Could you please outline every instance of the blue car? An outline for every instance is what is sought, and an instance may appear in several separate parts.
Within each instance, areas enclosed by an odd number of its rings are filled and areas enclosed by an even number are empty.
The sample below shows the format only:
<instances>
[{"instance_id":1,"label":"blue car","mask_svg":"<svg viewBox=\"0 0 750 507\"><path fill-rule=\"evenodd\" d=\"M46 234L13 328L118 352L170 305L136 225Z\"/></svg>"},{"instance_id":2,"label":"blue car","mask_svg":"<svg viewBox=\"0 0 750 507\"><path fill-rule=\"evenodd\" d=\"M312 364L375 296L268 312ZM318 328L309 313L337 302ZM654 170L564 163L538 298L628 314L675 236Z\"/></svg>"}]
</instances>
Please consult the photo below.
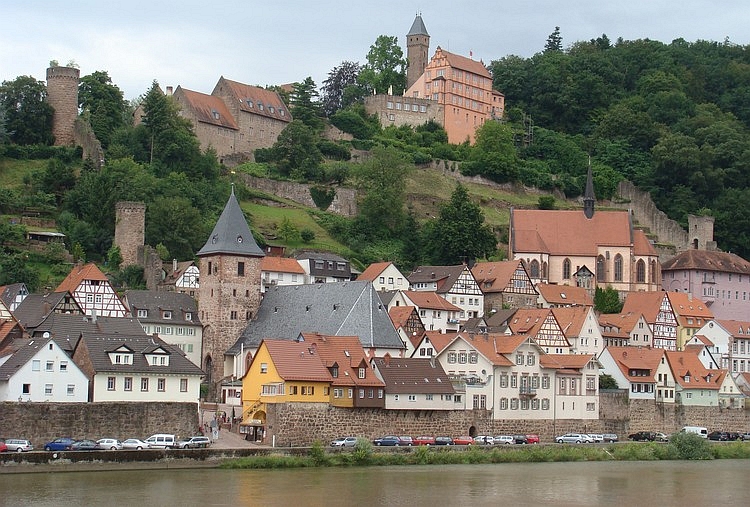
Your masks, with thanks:
<instances>
[{"instance_id":1,"label":"blue car","mask_svg":"<svg viewBox=\"0 0 750 507\"><path fill-rule=\"evenodd\" d=\"M373 441L374 445L379 446L397 446L402 445L401 440L398 436L384 436Z\"/></svg>"},{"instance_id":2,"label":"blue car","mask_svg":"<svg viewBox=\"0 0 750 507\"><path fill-rule=\"evenodd\" d=\"M45 444L43 449L46 451L59 451L70 450L72 445L76 441L71 438L58 438L54 440Z\"/></svg>"}]
</instances>

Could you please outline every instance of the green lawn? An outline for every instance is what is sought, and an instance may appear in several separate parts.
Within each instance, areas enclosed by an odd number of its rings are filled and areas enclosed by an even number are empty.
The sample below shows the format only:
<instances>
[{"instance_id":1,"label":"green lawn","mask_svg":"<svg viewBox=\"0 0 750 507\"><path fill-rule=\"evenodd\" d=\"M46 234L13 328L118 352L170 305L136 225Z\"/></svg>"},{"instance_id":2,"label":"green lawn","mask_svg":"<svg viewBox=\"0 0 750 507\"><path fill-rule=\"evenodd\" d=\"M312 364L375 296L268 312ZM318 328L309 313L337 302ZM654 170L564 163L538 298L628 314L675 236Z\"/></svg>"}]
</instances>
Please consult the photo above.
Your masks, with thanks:
<instances>
[{"instance_id":1,"label":"green lawn","mask_svg":"<svg viewBox=\"0 0 750 507\"><path fill-rule=\"evenodd\" d=\"M23 186L23 179L25 175L30 174L35 171L44 169L49 161L45 160L17 160L0 158L0 187L5 188L15 188Z\"/></svg>"}]
</instances>

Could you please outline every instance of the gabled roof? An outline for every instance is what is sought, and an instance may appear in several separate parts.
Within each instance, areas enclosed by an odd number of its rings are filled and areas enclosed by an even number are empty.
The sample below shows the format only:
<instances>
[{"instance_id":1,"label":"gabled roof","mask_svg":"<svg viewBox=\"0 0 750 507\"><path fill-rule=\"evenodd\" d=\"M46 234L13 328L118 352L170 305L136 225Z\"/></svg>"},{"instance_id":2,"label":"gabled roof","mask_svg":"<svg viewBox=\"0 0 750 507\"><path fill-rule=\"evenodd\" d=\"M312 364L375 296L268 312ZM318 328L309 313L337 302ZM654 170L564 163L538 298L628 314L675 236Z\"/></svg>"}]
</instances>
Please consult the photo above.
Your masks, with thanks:
<instances>
[{"instance_id":1,"label":"gabled roof","mask_svg":"<svg viewBox=\"0 0 750 507\"><path fill-rule=\"evenodd\" d=\"M89 263L84 265L79 264L75 265L67 276L59 285L54 292L66 292L74 293L84 280L92 280L105 281L109 284L109 281L102 271L93 263Z\"/></svg>"},{"instance_id":2,"label":"gabled roof","mask_svg":"<svg viewBox=\"0 0 750 507\"><path fill-rule=\"evenodd\" d=\"M7 381L22 367L30 360L43 348L49 343L50 339L31 339L23 343L0 367L0 381Z\"/></svg>"},{"instance_id":3,"label":"gabled roof","mask_svg":"<svg viewBox=\"0 0 750 507\"><path fill-rule=\"evenodd\" d=\"M593 306L593 301L587 290L582 287L543 283L536 284L536 289L546 302L552 305L567 306Z\"/></svg>"},{"instance_id":4,"label":"gabled roof","mask_svg":"<svg viewBox=\"0 0 750 507\"><path fill-rule=\"evenodd\" d=\"M304 276L305 271L296 259L283 257L265 256L261 261L261 271L270 272L284 273L303 274Z\"/></svg>"},{"instance_id":5,"label":"gabled roof","mask_svg":"<svg viewBox=\"0 0 750 507\"><path fill-rule=\"evenodd\" d=\"M389 309L388 313L396 329L405 326L412 314L416 311L416 307L412 306L395 306Z\"/></svg>"},{"instance_id":6,"label":"gabled roof","mask_svg":"<svg viewBox=\"0 0 750 507\"><path fill-rule=\"evenodd\" d=\"M699 358L695 353L687 351L665 351L666 357L676 383L684 389L711 389L718 390L721 386L721 380L723 380L723 376L718 375L716 370L708 370L701 362Z\"/></svg>"},{"instance_id":7,"label":"gabled roof","mask_svg":"<svg viewBox=\"0 0 750 507\"><path fill-rule=\"evenodd\" d=\"M545 367L552 368L556 368L560 370L574 370L578 372L584 368L593 360L595 360L595 355L591 354L545 354L540 357L540 363Z\"/></svg>"},{"instance_id":8,"label":"gabled roof","mask_svg":"<svg viewBox=\"0 0 750 507\"><path fill-rule=\"evenodd\" d=\"M122 335L147 335L138 320L132 317L98 317L52 313L33 331L33 337L41 337L47 332L62 349L68 352L72 352L77 344L82 333Z\"/></svg>"},{"instance_id":9,"label":"gabled roof","mask_svg":"<svg viewBox=\"0 0 750 507\"><path fill-rule=\"evenodd\" d=\"M63 302L72 306L78 310L73 314L82 315L85 313L68 291L43 294L29 294L14 312L14 316L25 329L33 329L37 327Z\"/></svg>"},{"instance_id":10,"label":"gabled roof","mask_svg":"<svg viewBox=\"0 0 750 507\"><path fill-rule=\"evenodd\" d=\"M457 265L453 266L418 266L407 278L412 286L417 283L437 283L437 293L448 293L454 286L457 280L467 267L464 265Z\"/></svg>"},{"instance_id":11,"label":"gabled roof","mask_svg":"<svg viewBox=\"0 0 750 507\"><path fill-rule=\"evenodd\" d=\"M81 347L85 347L88 353L88 358L95 373L107 372L134 373L154 373L193 375L204 375L203 371L195 365L175 346L168 344L156 336L148 335L132 335L124 336L120 335L90 334L84 333L76 347L76 351ZM115 352L124 345L133 351L133 364L113 364L109 356L109 352ZM144 354L154 353L169 354L169 365L149 365Z\"/></svg>"},{"instance_id":12,"label":"gabled roof","mask_svg":"<svg viewBox=\"0 0 750 507\"><path fill-rule=\"evenodd\" d=\"M389 266L394 264L391 262L379 262L370 264L357 278L357 280L374 282Z\"/></svg>"},{"instance_id":13,"label":"gabled roof","mask_svg":"<svg viewBox=\"0 0 750 507\"><path fill-rule=\"evenodd\" d=\"M262 340L269 337L294 340L303 332L312 332L328 335L358 336L363 347L404 349L404 345L389 318L386 306L382 304L372 284L368 282L349 281L333 283L280 286L274 286L267 290L255 318L246 327L235 344L229 349L228 354L238 354L243 346L247 349L256 349Z\"/></svg>"},{"instance_id":14,"label":"gabled roof","mask_svg":"<svg viewBox=\"0 0 750 507\"><path fill-rule=\"evenodd\" d=\"M730 334L735 337L750 337L750 321L724 320L719 320L715 320L724 330Z\"/></svg>"},{"instance_id":15,"label":"gabled roof","mask_svg":"<svg viewBox=\"0 0 750 507\"><path fill-rule=\"evenodd\" d=\"M232 191L227 202L206 243L196 255L201 256L217 254L225 254L256 257L264 257L264 253L258 246L252 234L232 188Z\"/></svg>"},{"instance_id":16,"label":"gabled roof","mask_svg":"<svg viewBox=\"0 0 750 507\"><path fill-rule=\"evenodd\" d=\"M609 314L600 314L598 318L599 325L602 327L614 327L620 330L624 337L628 336L639 320L643 316L641 313L631 312L625 312L627 313Z\"/></svg>"},{"instance_id":17,"label":"gabled roof","mask_svg":"<svg viewBox=\"0 0 750 507\"><path fill-rule=\"evenodd\" d=\"M563 307L551 308L552 312L566 337L575 337L579 336L589 314L591 307L585 306L578 306L574 307Z\"/></svg>"},{"instance_id":18,"label":"gabled roof","mask_svg":"<svg viewBox=\"0 0 750 507\"><path fill-rule=\"evenodd\" d=\"M354 336L327 336L314 333L303 333L301 336L306 344L318 355L323 365L331 371L332 366L338 366L338 376L331 375L332 385L373 386L383 386L383 382L379 380L369 367L368 359L358 337ZM365 368L365 379L359 379L359 367Z\"/></svg>"},{"instance_id":19,"label":"gabled roof","mask_svg":"<svg viewBox=\"0 0 750 507\"><path fill-rule=\"evenodd\" d=\"M174 93L176 97L182 96L187 106L191 107L197 121L214 125L234 130L238 130L237 124L223 100L219 97L189 90L178 86Z\"/></svg>"},{"instance_id":20,"label":"gabled roof","mask_svg":"<svg viewBox=\"0 0 750 507\"><path fill-rule=\"evenodd\" d=\"M177 292L169 291L130 290L125 293L125 298L132 316L136 316L141 323L172 323L176 325L191 325L200 326L197 304L193 298L186 294ZM147 310L147 316L138 318L138 310ZM166 319L162 316L164 311L171 311L171 319ZM185 319L189 313L190 320Z\"/></svg>"},{"instance_id":21,"label":"gabled roof","mask_svg":"<svg viewBox=\"0 0 750 507\"><path fill-rule=\"evenodd\" d=\"M478 262L470 269L473 275L483 293L499 293L503 292L507 289L512 278L518 269L522 269L526 272L524 265L520 260L512 260L510 261L484 262Z\"/></svg>"},{"instance_id":22,"label":"gabled roof","mask_svg":"<svg viewBox=\"0 0 750 507\"><path fill-rule=\"evenodd\" d=\"M15 302L15 298L20 294L28 294L28 290L24 283L14 283L9 285L0 286L0 298L7 307L9 307Z\"/></svg>"},{"instance_id":23,"label":"gabled roof","mask_svg":"<svg viewBox=\"0 0 750 507\"><path fill-rule=\"evenodd\" d=\"M191 266L195 266L195 261L183 261L178 263L177 261L176 270L173 263L164 263L165 279L161 282L167 284L171 283L174 284Z\"/></svg>"},{"instance_id":24,"label":"gabled roof","mask_svg":"<svg viewBox=\"0 0 750 507\"><path fill-rule=\"evenodd\" d=\"M421 291L403 291L403 294L417 307L421 309L432 309L445 311L460 312L460 308L446 300L435 292Z\"/></svg>"},{"instance_id":25,"label":"gabled roof","mask_svg":"<svg viewBox=\"0 0 750 507\"><path fill-rule=\"evenodd\" d=\"M682 270L693 270L717 272L745 274L750 275L750 262L742 258L735 254L717 251L690 249L673 257L662 264L662 272Z\"/></svg>"},{"instance_id":26,"label":"gabled roof","mask_svg":"<svg viewBox=\"0 0 750 507\"><path fill-rule=\"evenodd\" d=\"M425 358L396 358L388 356L375 358L372 361L376 366L386 386L387 394L411 394L415 393L438 394L451 394L455 392L451 381L438 361Z\"/></svg>"},{"instance_id":27,"label":"gabled roof","mask_svg":"<svg viewBox=\"0 0 750 507\"><path fill-rule=\"evenodd\" d=\"M448 346L460 333L442 333L439 331L426 331L422 340L427 339L438 354Z\"/></svg>"},{"instance_id":28,"label":"gabled roof","mask_svg":"<svg viewBox=\"0 0 750 507\"><path fill-rule=\"evenodd\" d=\"M488 326L492 332L504 332L508 327L508 323L516 312L516 308L512 308L508 309L501 309L484 318Z\"/></svg>"},{"instance_id":29,"label":"gabled roof","mask_svg":"<svg viewBox=\"0 0 750 507\"><path fill-rule=\"evenodd\" d=\"M266 348L279 376L286 381L298 381L331 382L332 378L330 372L324 365L319 356L311 350L309 345L304 342L276 339L265 339L262 343Z\"/></svg>"},{"instance_id":30,"label":"gabled roof","mask_svg":"<svg viewBox=\"0 0 750 507\"><path fill-rule=\"evenodd\" d=\"M551 313L551 309L533 309L523 308L516 311L509 322L509 326L514 334L535 335L539 330Z\"/></svg>"},{"instance_id":31,"label":"gabled roof","mask_svg":"<svg viewBox=\"0 0 750 507\"><path fill-rule=\"evenodd\" d=\"M704 335L698 334L694 334L689 341L691 341L695 340L700 347L708 346L709 347L713 347L714 345L713 341ZM686 347L688 346L690 345L686 345Z\"/></svg>"},{"instance_id":32,"label":"gabled roof","mask_svg":"<svg viewBox=\"0 0 750 507\"><path fill-rule=\"evenodd\" d=\"M429 36L425 26L422 18L420 14L417 14L413 23L407 35L407 36L414 35L425 35Z\"/></svg>"},{"instance_id":33,"label":"gabled roof","mask_svg":"<svg viewBox=\"0 0 750 507\"><path fill-rule=\"evenodd\" d=\"M625 298L621 313L631 313L642 314L648 323L653 324L656 320L666 293L661 291L635 291L633 292L628 292Z\"/></svg>"},{"instance_id":34,"label":"gabled roof","mask_svg":"<svg viewBox=\"0 0 750 507\"><path fill-rule=\"evenodd\" d=\"M670 301L673 310L677 316L682 318L687 317L693 317L705 321L713 319L713 313L702 300L691 296L689 294L681 292L667 292L666 294Z\"/></svg>"},{"instance_id":35,"label":"gabled roof","mask_svg":"<svg viewBox=\"0 0 750 507\"><path fill-rule=\"evenodd\" d=\"M466 71L490 79L493 77L481 61L476 61L466 57L451 53L438 46L431 62L445 56L447 62L450 67Z\"/></svg>"},{"instance_id":36,"label":"gabled roof","mask_svg":"<svg viewBox=\"0 0 750 507\"><path fill-rule=\"evenodd\" d=\"M279 121L288 122L292 122L292 116L284 103L280 97L275 91L262 88L241 83L227 79L222 76L216 86L212 94L216 94L216 89L224 83L229 91L239 103L241 111L271 118ZM263 105L262 109L259 107L259 103Z\"/></svg>"},{"instance_id":37,"label":"gabled roof","mask_svg":"<svg viewBox=\"0 0 750 507\"><path fill-rule=\"evenodd\" d=\"M494 365L503 366L510 366L514 364L508 356L517 350L519 346L531 339L527 336L517 335L494 334L482 333L484 334L461 333L452 341L462 340L479 352L483 356Z\"/></svg>"},{"instance_id":38,"label":"gabled roof","mask_svg":"<svg viewBox=\"0 0 750 507\"><path fill-rule=\"evenodd\" d=\"M604 351L610 354L622 374L631 382L656 382L656 372L665 351L662 349L656 349L645 347L607 347ZM631 370L648 370L650 375L644 376L631 376Z\"/></svg>"}]
</instances>

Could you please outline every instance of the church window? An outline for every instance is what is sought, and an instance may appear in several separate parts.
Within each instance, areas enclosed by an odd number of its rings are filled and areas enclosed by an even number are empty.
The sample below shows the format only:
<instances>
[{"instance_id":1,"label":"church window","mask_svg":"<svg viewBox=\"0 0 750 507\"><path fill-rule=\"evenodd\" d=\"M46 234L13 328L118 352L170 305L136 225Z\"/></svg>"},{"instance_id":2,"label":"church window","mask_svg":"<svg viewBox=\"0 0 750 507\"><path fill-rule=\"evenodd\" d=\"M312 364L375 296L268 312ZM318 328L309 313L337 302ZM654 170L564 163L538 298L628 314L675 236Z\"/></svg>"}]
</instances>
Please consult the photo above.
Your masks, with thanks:
<instances>
[{"instance_id":1,"label":"church window","mask_svg":"<svg viewBox=\"0 0 750 507\"><path fill-rule=\"evenodd\" d=\"M539 278L540 273L539 262L536 260L532 260L531 264L530 265L530 274L531 278Z\"/></svg>"},{"instance_id":2,"label":"church window","mask_svg":"<svg viewBox=\"0 0 750 507\"><path fill-rule=\"evenodd\" d=\"M623 279L623 259L621 255L617 254L614 260L614 280L617 282L621 282Z\"/></svg>"},{"instance_id":3,"label":"church window","mask_svg":"<svg viewBox=\"0 0 750 507\"><path fill-rule=\"evenodd\" d=\"M596 263L596 278L598 282L605 282L605 261L603 256L598 256Z\"/></svg>"},{"instance_id":4,"label":"church window","mask_svg":"<svg viewBox=\"0 0 750 507\"><path fill-rule=\"evenodd\" d=\"M565 279L570 279L571 277L571 263L570 259L566 258L563 262L562 278Z\"/></svg>"},{"instance_id":5,"label":"church window","mask_svg":"<svg viewBox=\"0 0 750 507\"><path fill-rule=\"evenodd\" d=\"M646 272L645 274L646 269L645 262L641 259L637 261L636 268L636 281L639 283L644 283L646 280Z\"/></svg>"}]
</instances>

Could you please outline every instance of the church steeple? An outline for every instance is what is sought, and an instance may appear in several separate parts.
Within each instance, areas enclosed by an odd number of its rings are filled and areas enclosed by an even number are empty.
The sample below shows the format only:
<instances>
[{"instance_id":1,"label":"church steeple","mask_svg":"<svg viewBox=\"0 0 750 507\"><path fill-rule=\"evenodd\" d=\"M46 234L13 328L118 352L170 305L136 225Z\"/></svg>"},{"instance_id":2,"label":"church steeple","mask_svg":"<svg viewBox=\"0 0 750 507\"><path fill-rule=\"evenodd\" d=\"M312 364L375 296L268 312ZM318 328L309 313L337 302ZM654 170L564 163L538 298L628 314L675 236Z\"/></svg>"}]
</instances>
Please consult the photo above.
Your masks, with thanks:
<instances>
[{"instance_id":1,"label":"church steeple","mask_svg":"<svg viewBox=\"0 0 750 507\"><path fill-rule=\"evenodd\" d=\"M591 219L594 214L595 198L594 193L592 172L591 165L591 160L589 156L589 163L587 173L587 177L585 190L584 197L584 214L587 219Z\"/></svg>"}]
</instances>

